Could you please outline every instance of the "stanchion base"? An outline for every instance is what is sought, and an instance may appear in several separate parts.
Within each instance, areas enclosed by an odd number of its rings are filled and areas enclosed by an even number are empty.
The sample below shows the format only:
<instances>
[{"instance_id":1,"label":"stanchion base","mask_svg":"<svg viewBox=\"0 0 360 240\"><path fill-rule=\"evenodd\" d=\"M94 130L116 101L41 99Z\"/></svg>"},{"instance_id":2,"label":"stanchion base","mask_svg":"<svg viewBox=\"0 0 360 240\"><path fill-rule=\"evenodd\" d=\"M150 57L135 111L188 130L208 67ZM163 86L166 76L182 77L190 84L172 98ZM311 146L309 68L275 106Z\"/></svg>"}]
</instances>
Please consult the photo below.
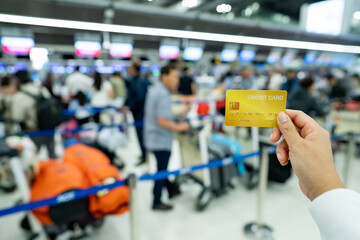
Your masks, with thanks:
<instances>
[{"instance_id":1,"label":"stanchion base","mask_svg":"<svg viewBox=\"0 0 360 240\"><path fill-rule=\"evenodd\" d=\"M272 228L266 225L259 225L256 223L250 223L246 225L245 224L244 231L245 235L250 239L255 240L273 240L274 238L274 232Z\"/></svg>"}]
</instances>

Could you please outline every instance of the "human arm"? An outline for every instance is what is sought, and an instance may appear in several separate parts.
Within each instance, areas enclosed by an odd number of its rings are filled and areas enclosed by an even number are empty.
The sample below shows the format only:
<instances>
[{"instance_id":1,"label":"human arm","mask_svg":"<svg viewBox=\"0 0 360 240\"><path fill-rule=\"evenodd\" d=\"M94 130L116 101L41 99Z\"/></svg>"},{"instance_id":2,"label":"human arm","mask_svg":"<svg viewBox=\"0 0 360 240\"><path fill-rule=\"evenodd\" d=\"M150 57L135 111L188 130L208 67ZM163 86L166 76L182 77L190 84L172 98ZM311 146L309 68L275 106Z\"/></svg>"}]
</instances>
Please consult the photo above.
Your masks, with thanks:
<instances>
[{"instance_id":1,"label":"human arm","mask_svg":"<svg viewBox=\"0 0 360 240\"><path fill-rule=\"evenodd\" d=\"M358 219L360 215L360 194L349 189L339 188L327 192L319 196L309 205L309 211L317 224L323 240L347 240L360 239L360 230L358 222Z\"/></svg>"},{"instance_id":2,"label":"human arm","mask_svg":"<svg viewBox=\"0 0 360 240\"><path fill-rule=\"evenodd\" d=\"M155 110L156 112L156 120L158 125L163 128L171 131L180 132L185 131L189 129L189 125L186 123L177 123L173 121L173 115L171 107L171 103L170 98L165 95L164 96L160 96L157 101Z\"/></svg>"},{"instance_id":3,"label":"human arm","mask_svg":"<svg viewBox=\"0 0 360 240\"><path fill-rule=\"evenodd\" d=\"M301 111L287 110L286 113L279 113L278 118L278 127L273 130L270 140L275 143L284 135L284 140L279 144L276 151L279 162L285 166L291 160L292 167L299 179L300 187L303 192L311 201L326 192L335 189L344 187L336 171L333 158L329 133L318 125L313 119Z\"/></svg>"},{"instance_id":4,"label":"human arm","mask_svg":"<svg viewBox=\"0 0 360 240\"><path fill-rule=\"evenodd\" d=\"M358 220L360 213L360 194L350 190L345 189L336 171L333 160L329 133L318 125L312 118L300 111L287 110L286 113L279 113L278 118L278 128L274 128L270 140L275 143L284 135L284 140L279 144L276 151L279 162L283 165L286 165L290 159L293 169L298 177L301 190L312 202L309 207L310 212L318 226L323 240L336 240L340 239L345 240L360 239L360 230Z\"/></svg>"},{"instance_id":5,"label":"human arm","mask_svg":"<svg viewBox=\"0 0 360 240\"><path fill-rule=\"evenodd\" d=\"M158 118L157 122L159 126L168 130L174 131L176 132L180 132L187 131L189 128L189 124L187 123L176 123L168 119L164 118Z\"/></svg>"}]
</instances>

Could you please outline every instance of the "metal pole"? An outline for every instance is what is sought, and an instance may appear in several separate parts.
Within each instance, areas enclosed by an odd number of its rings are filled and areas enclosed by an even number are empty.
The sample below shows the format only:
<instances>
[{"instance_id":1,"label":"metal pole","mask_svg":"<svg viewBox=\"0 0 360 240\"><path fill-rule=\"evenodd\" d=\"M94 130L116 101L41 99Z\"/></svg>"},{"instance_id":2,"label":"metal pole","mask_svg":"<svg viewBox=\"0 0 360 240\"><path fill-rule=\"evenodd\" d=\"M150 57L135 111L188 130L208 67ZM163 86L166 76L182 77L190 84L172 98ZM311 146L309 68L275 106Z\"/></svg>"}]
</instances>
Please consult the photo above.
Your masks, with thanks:
<instances>
[{"instance_id":1,"label":"metal pole","mask_svg":"<svg viewBox=\"0 0 360 240\"><path fill-rule=\"evenodd\" d=\"M128 178L128 185L130 192L130 220L131 236L131 240L139 240L138 222L137 211L137 192L136 185L137 179L135 174L130 174Z\"/></svg>"},{"instance_id":2,"label":"metal pole","mask_svg":"<svg viewBox=\"0 0 360 240\"><path fill-rule=\"evenodd\" d=\"M259 180L258 199L258 205L257 222L259 226L261 226L263 221L262 217L263 205L266 191L268 175L268 167L269 163L268 150L267 148L264 148L262 152L262 160L260 164L260 175Z\"/></svg>"},{"instance_id":3,"label":"metal pole","mask_svg":"<svg viewBox=\"0 0 360 240\"><path fill-rule=\"evenodd\" d=\"M258 192L257 207L257 217L256 222L253 222L246 225L244 229L245 233L250 239L259 240L270 240L274 239L273 230L272 228L264 224L263 223L263 207L265 196L267 184L268 176L268 169L269 159L268 150L265 146L262 150L262 159L260 165L260 172Z\"/></svg>"},{"instance_id":4,"label":"metal pole","mask_svg":"<svg viewBox=\"0 0 360 240\"><path fill-rule=\"evenodd\" d=\"M259 151L260 147L259 141L260 143L259 136L259 128L257 127L251 127L251 131L252 145L253 151ZM253 166L256 170L260 164L260 157L256 156L254 157L253 158Z\"/></svg>"},{"instance_id":5,"label":"metal pole","mask_svg":"<svg viewBox=\"0 0 360 240\"><path fill-rule=\"evenodd\" d=\"M352 160L355 154L356 143L355 140L355 134L351 132L352 133L348 133L348 145L345 162L344 161L343 174L343 182L345 187L349 186L348 185L348 180L349 172Z\"/></svg>"}]
</instances>

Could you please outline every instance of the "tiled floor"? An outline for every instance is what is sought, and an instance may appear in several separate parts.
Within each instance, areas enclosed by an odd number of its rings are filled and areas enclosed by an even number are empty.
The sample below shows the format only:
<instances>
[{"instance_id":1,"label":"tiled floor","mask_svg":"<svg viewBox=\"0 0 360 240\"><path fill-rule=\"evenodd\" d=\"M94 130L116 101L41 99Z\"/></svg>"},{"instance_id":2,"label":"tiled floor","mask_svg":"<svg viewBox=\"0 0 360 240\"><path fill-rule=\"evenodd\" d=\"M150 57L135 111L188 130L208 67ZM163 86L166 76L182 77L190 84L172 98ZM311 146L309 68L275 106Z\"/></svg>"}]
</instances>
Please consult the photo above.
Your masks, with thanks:
<instances>
[{"instance_id":1,"label":"tiled floor","mask_svg":"<svg viewBox=\"0 0 360 240\"><path fill-rule=\"evenodd\" d=\"M141 240L191 240L195 239L204 240L232 240L247 239L243 232L245 224L255 220L257 205L257 190L247 190L242 179L238 179L234 190L229 191L225 196L213 200L206 210L200 213L194 210L195 199L200 190L199 186L189 181L181 186L182 195L171 201L175 208L172 212L155 212L150 209L152 200L152 182L142 182L138 184L138 232ZM289 181L284 184L269 183L263 211L264 222L275 229L275 240L319 240L320 236L317 228L307 209L309 202L302 194L298 186L298 180L294 174ZM119 216L107 217L104 225L92 233L88 239L95 240L130 240L130 217L128 213ZM6 240L15 239L26 239L26 235L20 229L18 224L23 214L17 214L0 219L0 239ZM124 149L119 151L122 156L126 156L127 166L122 175L132 172L139 174L149 171L155 171L153 156L148 167L134 168L136 152L131 149ZM360 158L352 162L350 173L349 187L360 192L360 182L358 178L360 174ZM19 197L17 192L10 194L0 193L0 208L11 205ZM175 147L170 169L176 169L181 165L177 155L179 149ZM341 152L335 155L336 166L341 171L345 154ZM244 152L249 151L249 144L244 148ZM164 193L164 201L168 197Z\"/></svg>"}]
</instances>

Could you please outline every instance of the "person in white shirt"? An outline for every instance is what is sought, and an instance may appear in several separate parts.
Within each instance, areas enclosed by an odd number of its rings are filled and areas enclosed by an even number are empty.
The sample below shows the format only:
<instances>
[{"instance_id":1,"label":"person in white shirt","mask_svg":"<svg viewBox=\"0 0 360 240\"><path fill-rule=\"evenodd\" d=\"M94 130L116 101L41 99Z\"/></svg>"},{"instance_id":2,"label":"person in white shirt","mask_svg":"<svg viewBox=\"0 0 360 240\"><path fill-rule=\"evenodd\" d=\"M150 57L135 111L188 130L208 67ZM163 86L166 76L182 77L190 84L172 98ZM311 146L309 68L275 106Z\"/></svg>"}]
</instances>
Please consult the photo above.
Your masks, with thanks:
<instances>
[{"instance_id":1,"label":"person in white shirt","mask_svg":"<svg viewBox=\"0 0 360 240\"><path fill-rule=\"evenodd\" d=\"M268 86L268 90L280 90L284 81L284 77L279 73L275 70L273 69L269 69L268 74L269 79Z\"/></svg>"},{"instance_id":2,"label":"person in white shirt","mask_svg":"<svg viewBox=\"0 0 360 240\"><path fill-rule=\"evenodd\" d=\"M110 82L103 79L100 73L96 72L94 78L94 83L91 90L91 106L98 108L106 107L110 105L114 96L114 92L112 86Z\"/></svg>"},{"instance_id":3,"label":"person in white shirt","mask_svg":"<svg viewBox=\"0 0 360 240\"><path fill-rule=\"evenodd\" d=\"M323 240L340 240L360 239L360 226L359 222L360 212L360 194L351 190L345 189L335 168L331 146L330 136L328 132L317 124L311 117L300 111L286 110L286 113L279 113L277 119L278 127L273 129L270 139L275 144L283 135L284 139L278 146L276 152L280 164L286 165L290 160L295 173L299 179L300 187L305 196L312 201L309 207L310 212L318 226Z\"/></svg>"},{"instance_id":4,"label":"person in white shirt","mask_svg":"<svg viewBox=\"0 0 360 240\"><path fill-rule=\"evenodd\" d=\"M96 72L94 78L94 83L91 90L91 100L90 102L92 107L97 108L102 108L110 106L114 97L114 92L112 86L110 82L103 79L102 75L100 73ZM97 113L94 117L95 122L99 122L99 116Z\"/></svg>"},{"instance_id":5,"label":"person in white shirt","mask_svg":"<svg viewBox=\"0 0 360 240\"><path fill-rule=\"evenodd\" d=\"M74 72L67 77L65 81L65 84L71 96L70 97L74 96L80 91L86 94L91 90L91 88L93 81L90 77L80 72L80 68L81 67L77 66Z\"/></svg>"},{"instance_id":6,"label":"person in white shirt","mask_svg":"<svg viewBox=\"0 0 360 240\"><path fill-rule=\"evenodd\" d=\"M15 76L20 85L19 90L15 92L12 98L11 107L11 119L12 119L22 124L22 130L27 131L34 131L39 130L37 123L38 123L37 114L35 109L36 101L34 97L42 96L46 98L50 98L51 96L47 89L41 85L37 86L30 77L29 73L25 70L20 71L16 72ZM47 149L49 157L55 159L57 156L55 152L55 145L54 136L38 136L32 138L38 149L39 149L44 145Z\"/></svg>"}]
</instances>

